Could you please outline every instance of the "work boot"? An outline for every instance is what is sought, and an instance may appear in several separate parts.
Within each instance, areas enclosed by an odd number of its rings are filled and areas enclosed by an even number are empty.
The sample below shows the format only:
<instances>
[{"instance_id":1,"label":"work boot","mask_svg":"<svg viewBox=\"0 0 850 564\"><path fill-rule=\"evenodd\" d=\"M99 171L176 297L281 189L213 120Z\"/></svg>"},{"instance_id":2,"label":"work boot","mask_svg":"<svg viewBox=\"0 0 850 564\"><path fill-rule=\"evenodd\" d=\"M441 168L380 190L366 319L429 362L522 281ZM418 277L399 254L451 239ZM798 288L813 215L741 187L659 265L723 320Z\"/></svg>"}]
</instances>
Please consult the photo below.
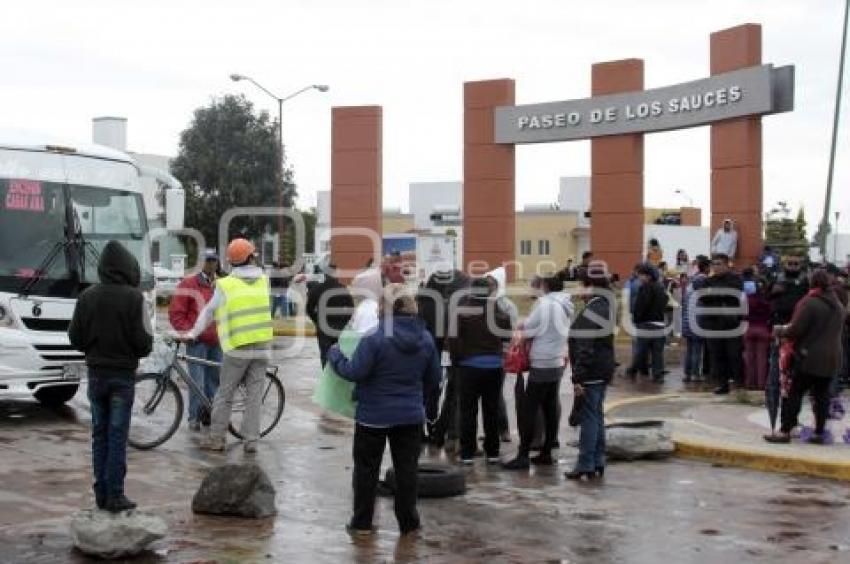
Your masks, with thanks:
<instances>
[{"instance_id":1,"label":"work boot","mask_svg":"<svg viewBox=\"0 0 850 564\"><path fill-rule=\"evenodd\" d=\"M223 437L219 437L207 436L201 442L199 446L201 450L213 451L217 452L221 452L225 451L226 446L226 442Z\"/></svg>"},{"instance_id":2,"label":"work boot","mask_svg":"<svg viewBox=\"0 0 850 564\"><path fill-rule=\"evenodd\" d=\"M538 455L531 458L530 461L532 464L539 465L553 465L555 461L552 457L550 452L541 451Z\"/></svg>"},{"instance_id":3,"label":"work boot","mask_svg":"<svg viewBox=\"0 0 850 564\"><path fill-rule=\"evenodd\" d=\"M763 435L763 439L767 442L772 443L783 444L787 444L791 442L791 437L789 433L780 432L775 434Z\"/></svg>"},{"instance_id":4,"label":"work boot","mask_svg":"<svg viewBox=\"0 0 850 564\"><path fill-rule=\"evenodd\" d=\"M123 511L131 510L136 508L138 504L128 499L123 493L119 496L110 498L106 501L104 508L111 513L119 513Z\"/></svg>"},{"instance_id":5,"label":"work boot","mask_svg":"<svg viewBox=\"0 0 850 564\"><path fill-rule=\"evenodd\" d=\"M352 537L356 539L364 539L368 538L372 536L376 533L376 529L374 527L369 529L361 529L355 528L349 524L346 527L346 532Z\"/></svg>"}]
</instances>

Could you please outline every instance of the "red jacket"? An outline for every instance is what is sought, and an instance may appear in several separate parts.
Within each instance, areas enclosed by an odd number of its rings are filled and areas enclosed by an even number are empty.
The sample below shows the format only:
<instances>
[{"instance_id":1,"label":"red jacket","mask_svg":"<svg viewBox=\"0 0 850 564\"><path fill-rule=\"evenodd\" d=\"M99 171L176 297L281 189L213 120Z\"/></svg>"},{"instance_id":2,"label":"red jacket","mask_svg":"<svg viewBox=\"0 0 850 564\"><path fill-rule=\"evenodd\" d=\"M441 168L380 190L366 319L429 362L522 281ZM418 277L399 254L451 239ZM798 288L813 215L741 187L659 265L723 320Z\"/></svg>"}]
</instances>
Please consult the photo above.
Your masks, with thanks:
<instances>
[{"instance_id":1,"label":"red jacket","mask_svg":"<svg viewBox=\"0 0 850 564\"><path fill-rule=\"evenodd\" d=\"M188 331L192 329L202 308L211 300L215 289L202 272L196 275L187 277L178 285L177 290L170 303L169 310L169 320L173 328L178 331ZM198 340L209 345L218 345L219 341L216 329L215 323L211 323L199 336Z\"/></svg>"}]
</instances>

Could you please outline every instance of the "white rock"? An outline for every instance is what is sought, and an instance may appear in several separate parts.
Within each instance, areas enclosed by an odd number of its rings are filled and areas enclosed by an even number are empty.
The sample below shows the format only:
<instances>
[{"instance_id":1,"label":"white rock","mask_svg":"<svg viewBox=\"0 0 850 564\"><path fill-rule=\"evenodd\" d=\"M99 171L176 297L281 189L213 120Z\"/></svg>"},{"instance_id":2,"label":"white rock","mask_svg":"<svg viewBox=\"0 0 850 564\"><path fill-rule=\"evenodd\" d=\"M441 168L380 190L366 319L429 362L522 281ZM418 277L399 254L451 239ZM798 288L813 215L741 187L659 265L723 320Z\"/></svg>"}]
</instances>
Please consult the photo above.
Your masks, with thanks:
<instances>
[{"instance_id":1,"label":"white rock","mask_svg":"<svg viewBox=\"0 0 850 564\"><path fill-rule=\"evenodd\" d=\"M103 558L118 558L136 555L148 548L151 543L165 537L167 529L165 521L156 516L136 511L123 512L116 514L94 509L87 509L76 512L72 517L70 528L73 544L84 553Z\"/></svg>"},{"instance_id":2,"label":"white rock","mask_svg":"<svg viewBox=\"0 0 850 564\"><path fill-rule=\"evenodd\" d=\"M606 454L613 460L634 460L644 458L665 458L674 452L675 446L672 440L672 432L668 423L659 421L638 421L634 422L612 424L606 427Z\"/></svg>"}]
</instances>

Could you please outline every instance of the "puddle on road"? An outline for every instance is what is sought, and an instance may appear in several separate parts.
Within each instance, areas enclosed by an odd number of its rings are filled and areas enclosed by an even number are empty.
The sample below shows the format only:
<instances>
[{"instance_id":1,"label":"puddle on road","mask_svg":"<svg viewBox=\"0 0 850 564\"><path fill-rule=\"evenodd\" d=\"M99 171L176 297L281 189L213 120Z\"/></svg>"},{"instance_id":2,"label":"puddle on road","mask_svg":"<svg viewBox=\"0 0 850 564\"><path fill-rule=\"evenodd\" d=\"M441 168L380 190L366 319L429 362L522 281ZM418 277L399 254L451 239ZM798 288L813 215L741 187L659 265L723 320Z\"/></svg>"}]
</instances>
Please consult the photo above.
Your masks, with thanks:
<instances>
[{"instance_id":1,"label":"puddle on road","mask_svg":"<svg viewBox=\"0 0 850 564\"><path fill-rule=\"evenodd\" d=\"M812 507L835 508L839 508L847 506L848 502L832 499L826 499L806 497L799 497L782 496L767 500L767 504L800 507Z\"/></svg>"}]
</instances>

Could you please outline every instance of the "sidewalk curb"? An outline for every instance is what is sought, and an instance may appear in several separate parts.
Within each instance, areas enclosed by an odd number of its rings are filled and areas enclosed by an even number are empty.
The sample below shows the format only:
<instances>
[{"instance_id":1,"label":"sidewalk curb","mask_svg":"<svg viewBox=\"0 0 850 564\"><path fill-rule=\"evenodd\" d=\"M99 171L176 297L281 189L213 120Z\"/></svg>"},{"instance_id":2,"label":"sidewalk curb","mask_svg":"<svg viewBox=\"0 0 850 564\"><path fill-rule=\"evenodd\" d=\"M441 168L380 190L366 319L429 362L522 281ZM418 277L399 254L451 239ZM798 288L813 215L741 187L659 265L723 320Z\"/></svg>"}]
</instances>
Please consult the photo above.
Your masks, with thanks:
<instances>
[{"instance_id":1,"label":"sidewalk curb","mask_svg":"<svg viewBox=\"0 0 850 564\"><path fill-rule=\"evenodd\" d=\"M796 455L777 455L746 450L716 443L712 443L686 438L673 436L673 441L676 447L676 455L684 458L704 460L740 467L769 472L786 473L832 479L844 481L850 481L850 464L807 458Z\"/></svg>"},{"instance_id":2,"label":"sidewalk curb","mask_svg":"<svg viewBox=\"0 0 850 564\"><path fill-rule=\"evenodd\" d=\"M303 328L301 331L297 328L275 328L273 331L274 336L279 337L316 337L316 332L314 328Z\"/></svg>"},{"instance_id":3,"label":"sidewalk curb","mask_svg":"<svg viewBox=\"0 0 850 564\"><path fill-rule=\"evenodd\" d=\"M676 447L675 455L679 457L713 462L733 466L768 472L795 474L846 481L850 481L850 463L846 463L808 458L792 454L774 454L744 449L720 442L710 442L674 434L672 440ZM642 396L615 400L606 404L604 410L605 414L627 405L677 398L684 394L671 393L652 396Z\"/></svg>"},{"instance_id":4,"label":"sidewalk curb","mask_svg":"<svg viewBox=\"0 0 850 564\"><path fill-rule=\"evenodd\" d=\"M675 393L669 393L665 394L651 395L644 396L630 397L617 400L613 400L604 404L604 414L608 414L609 412L624 406L660 400L672 399L680 397L683 394Z\"/></svg>"}]
</instances>

